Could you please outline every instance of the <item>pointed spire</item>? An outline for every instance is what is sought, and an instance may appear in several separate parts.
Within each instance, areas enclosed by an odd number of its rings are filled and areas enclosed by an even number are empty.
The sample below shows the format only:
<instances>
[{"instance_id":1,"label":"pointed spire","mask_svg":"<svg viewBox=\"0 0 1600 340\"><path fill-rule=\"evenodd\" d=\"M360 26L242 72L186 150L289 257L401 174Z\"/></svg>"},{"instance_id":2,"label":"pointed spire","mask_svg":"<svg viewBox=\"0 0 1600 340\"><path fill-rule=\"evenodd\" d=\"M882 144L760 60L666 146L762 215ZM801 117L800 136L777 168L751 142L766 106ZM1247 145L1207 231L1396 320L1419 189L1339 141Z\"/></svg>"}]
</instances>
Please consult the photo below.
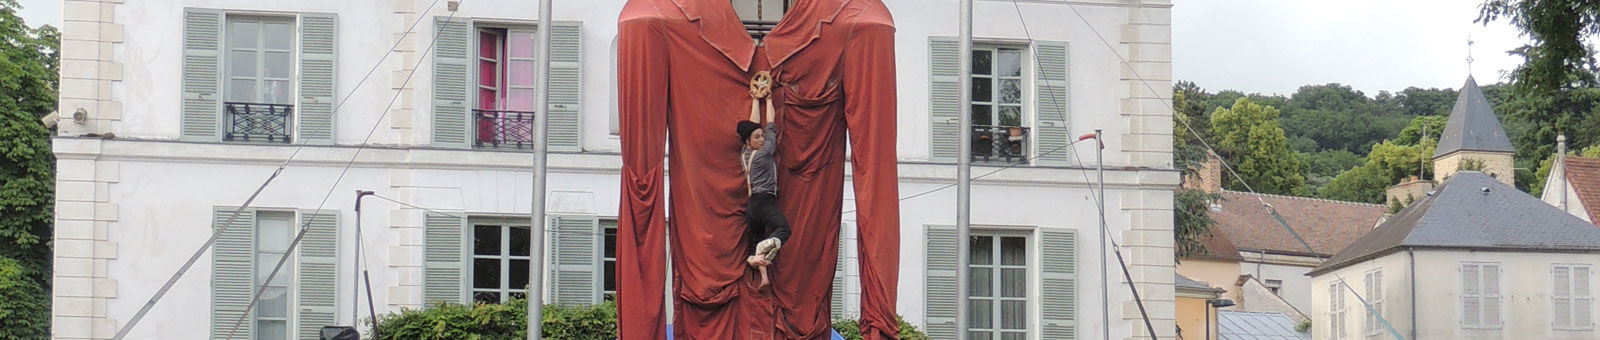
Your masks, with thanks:
<instances>
[{"instance_id":1,"label":"pointed spire","mask_svg":"<svg viewBox=\"0 0 1600 340\"><path fill-rule=\"evenodd\" d=\"M1465 150L1497 152L1516 152L1490 104L1473 78L1469 76L1459 93L1445 129L1442 133L1435 153L1433 157L1437 158L1455 152Z\"/></svg>"}]
</instances>

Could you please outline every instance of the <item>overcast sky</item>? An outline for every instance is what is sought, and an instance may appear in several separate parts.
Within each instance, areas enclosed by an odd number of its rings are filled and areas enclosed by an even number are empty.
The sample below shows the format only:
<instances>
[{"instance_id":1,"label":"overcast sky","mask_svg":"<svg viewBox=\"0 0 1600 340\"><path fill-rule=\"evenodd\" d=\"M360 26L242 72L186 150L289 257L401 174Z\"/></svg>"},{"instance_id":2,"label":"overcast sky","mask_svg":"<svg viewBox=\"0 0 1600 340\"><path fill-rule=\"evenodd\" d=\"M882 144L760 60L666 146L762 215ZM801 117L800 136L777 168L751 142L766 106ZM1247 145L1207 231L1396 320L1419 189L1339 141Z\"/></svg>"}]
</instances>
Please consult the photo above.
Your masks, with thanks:
<instances>
[{"instance_id":1,"label":"overcast sky","mask_svg":"<svg viewBox=\"0 0 1600 340\"><path fill-rule=\"evenodd\" d=\"M1465 80L1468 36L1474 41L1472 74L1483 84L1500 83L1502 71L1515 67L1520 61L1503 53L1524 43L1514 28L1500 21L1487 26L1473 23L1481 0L1176 0L1173 11L1174 78L1192 81L1209 90L1233 89L1248 92L1290 94L1302 85L1338 82L1375 96L1379 90L1398 91L1410 86L1458 88ZM22 0L22 17L31 27L46 23L61 27L61 0Z\"/></svg>"},{"instance_id":2,"label":"overcast sky","mask_svg":"<svg viewBox=\"0 0 1600 340\"><path fill-rule=\"evenodd\" d=\"M1173 9L1174 78L1193 81L1207 90L1234 89L1249 92L1290 94L1302 85L1338 82L1375 96L1379 90L1398 91L1410 86L1458 88L1467 76L1468 35L1474 42L1472 74L1480 84L1501 82L1501 73L1518 65L1520 60L1504 52L1525 43L1514 28L1502 21L1485 26L1473 23L1481 0L1368 0L1311 1L1267 0L1178 0Z\"/></svg>"}]
</instances>

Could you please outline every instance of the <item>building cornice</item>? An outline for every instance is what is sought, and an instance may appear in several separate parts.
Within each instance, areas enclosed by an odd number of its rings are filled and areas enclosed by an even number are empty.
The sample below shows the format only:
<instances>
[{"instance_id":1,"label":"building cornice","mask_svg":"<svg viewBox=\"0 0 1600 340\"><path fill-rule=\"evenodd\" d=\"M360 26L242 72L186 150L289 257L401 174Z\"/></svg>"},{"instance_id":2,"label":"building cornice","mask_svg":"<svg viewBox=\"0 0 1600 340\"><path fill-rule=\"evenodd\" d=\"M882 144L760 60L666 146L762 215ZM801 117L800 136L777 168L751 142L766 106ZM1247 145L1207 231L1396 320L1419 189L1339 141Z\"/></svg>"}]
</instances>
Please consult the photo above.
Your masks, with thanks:
<instances>
[{"instance_id":1,"label":"building cornice","mask_svg":"<svg viewBox=\"0 0 1600 340\"><path fill-rule=\"evenodd\" d=\"M293 157L288 166L341 167L398 169L532 171L532 153L514 151L466 150L429 147L380 145L369 147L262 144L207 143L155 140L108 140L96 138L58 137L52 141L57 159L140 162L278 166ZM1003 169L995 166L973 166L975 176L990 175L974 179L975 184L1008 186L1089 187L1095 183L1095 170L1091 167L1044 167L1022 166ZM1105 169L1106 187L1116 189L1148 189L1171 190L1178 186L1179 172L1171 169L1157 169L1118 167ZM554 172L589 174L619 174L622 163L619 153L550 153L549 169ZM948 184L955 181L956 170L953 164L914 162L899 162L899 178L902 183Z\"/></svg>"}]
</instances>

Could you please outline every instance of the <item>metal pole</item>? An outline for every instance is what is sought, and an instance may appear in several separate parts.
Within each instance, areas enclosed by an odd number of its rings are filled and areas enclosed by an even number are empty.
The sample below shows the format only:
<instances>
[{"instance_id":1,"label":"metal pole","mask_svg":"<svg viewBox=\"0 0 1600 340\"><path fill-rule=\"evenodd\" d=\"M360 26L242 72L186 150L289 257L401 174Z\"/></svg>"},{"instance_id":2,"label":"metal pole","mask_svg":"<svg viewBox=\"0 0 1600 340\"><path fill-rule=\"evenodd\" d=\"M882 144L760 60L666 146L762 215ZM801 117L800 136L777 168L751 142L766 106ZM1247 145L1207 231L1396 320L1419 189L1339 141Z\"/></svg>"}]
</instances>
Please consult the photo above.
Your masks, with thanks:
<instances>
[{"instance_id":1,"label":"metal pole","mask_svg":"<svg viewBox=\"0 0 1600 340\"><path fill-rule=\"evenodd\" d=\"M1211 331L1211 320L1212 310L1211 303L1208 299L1205 303L1205 308L1203 312L1205 315L1205 329L1204 340L1212 340Z\"/></svg>"},{"instance_id":2,"label":"metal pole","mask_svg":"<svg viewBox=\"0 0 1600 340\"><path fill-rule=\"evenodd\" d=\"M549 96L550 49L552 22L552 0L540 0L538 28L538 54L536 74L539 84L536 113L536 123L533 147L533 176L530 224L530 252L535 260L529 261L527 303L527 340L540 339L542 335L543 274L547 253L543 251L545 240L545 200L547 169L547 132L550 107Z\"/></svg>"},{"instance_id":3,"label":"metal pole","mask_svg":"<svg viewBox=\"0 0 1600 340\"><path fill-rule=\"evenodd\" d=\"M957 251L958 255L957 272L956 330L958 339L965 339L967 335L968 323L967 319L969 279L967 273L970 262L969 245L970 241L971 187L971 174L972 122L971 111L972 39L973 0L961 0L959 12L959 65L960 73L959 98L960 108L959 112L957 186Z\"/></svg>"},{"instance_id":4,"label":"metal pole","mask_svg":"<svg viewBox=\"0 0 1600 340\"><path fill-rule=\"evenodd\" d=\"M352 267L352 287L353 291L352 302L352 326L359 328L359 303L361 292L360 277L356 274L361 272L360 260L362 243L362 227L361 229L362 218L361 201L367 195L375 194L373 191L356 190L355 209L354 209L356 216L354 246L352 249L354 256Z\"/></svg>"},{"instance_id":5,"label":"metal pole","mask_svg":"<svg viewBox=\"0 0 1600 340\"><path fill-rule=\"evenodd\" d=\"M1564 159L1567 152L1566 139L1565 134L1560 134L1557 138L1558 145L1555 166L1552 166L1553 169L1558 166L1565 172L1565 166ZM1568 180L1564 172L1560 175L1561 181L1559 181L1560 188L1556 195L1559 195L1559 202L1558 206L1564 211L1568 211L1567 206L1567 184Z\"/></svg>"},{"instance_id":6,"label":"metal pole","mask_svg":"<svg viewBox=\"0 0 1600 340\"><path fill-rule=\"evenodd\" d=\"M1108 340L1110 336L1109 321L1112 315L1109 303L1109 291L1110 277L1108 273L1107 251L1107 227L1105 213L1105 199L1103 153L1104 146L1101 129L1095 129L1094 136L1096 143L1098 190L1097 208L1099 217L1100 247L1102 255L1100 257L1102 305L1103 309L1102 320L1103 331Z\"/></svg>"}]
</instances>

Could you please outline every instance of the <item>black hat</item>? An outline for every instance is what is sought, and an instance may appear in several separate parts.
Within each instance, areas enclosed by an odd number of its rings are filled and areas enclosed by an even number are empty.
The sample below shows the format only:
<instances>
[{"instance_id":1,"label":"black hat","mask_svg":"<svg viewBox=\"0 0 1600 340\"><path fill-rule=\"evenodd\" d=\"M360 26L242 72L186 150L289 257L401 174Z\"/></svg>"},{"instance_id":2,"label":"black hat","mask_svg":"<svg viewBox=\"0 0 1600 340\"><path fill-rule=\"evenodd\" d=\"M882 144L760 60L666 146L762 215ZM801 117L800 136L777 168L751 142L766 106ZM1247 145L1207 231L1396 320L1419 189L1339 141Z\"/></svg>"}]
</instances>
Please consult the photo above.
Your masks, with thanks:
<instances>
[{"instance_id":1,"label":"black hat","mask_svg":"<svg viewBox=\"0 0 1600 340\"><path fill-rule=\"evenodd\" d=\"M737 123L737 131L739 135L741 141L747 141L752 133L756 130L761 128L759 124L748 120L744 120Z\"/></svg>"}]
</instances>

